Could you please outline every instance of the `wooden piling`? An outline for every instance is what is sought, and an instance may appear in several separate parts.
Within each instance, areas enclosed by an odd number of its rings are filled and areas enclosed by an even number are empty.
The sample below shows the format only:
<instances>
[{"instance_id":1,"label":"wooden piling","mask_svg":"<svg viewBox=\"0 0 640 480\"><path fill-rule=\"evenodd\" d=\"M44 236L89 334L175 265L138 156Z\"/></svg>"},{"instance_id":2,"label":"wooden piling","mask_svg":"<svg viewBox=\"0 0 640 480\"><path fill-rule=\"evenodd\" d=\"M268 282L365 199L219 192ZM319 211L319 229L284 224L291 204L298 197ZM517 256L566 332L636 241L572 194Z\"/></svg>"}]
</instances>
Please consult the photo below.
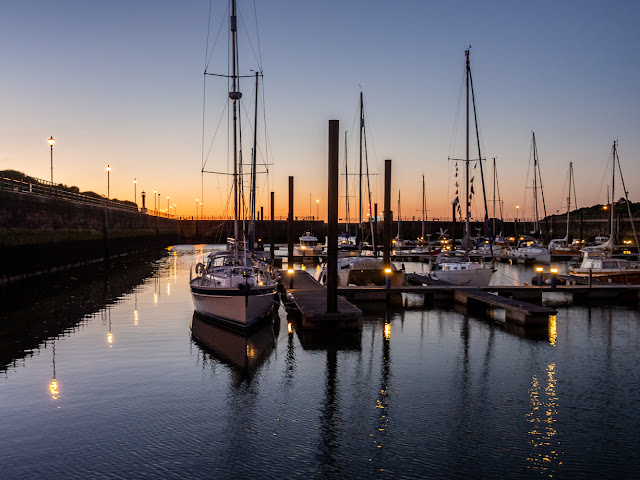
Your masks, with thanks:
<instances>
[{"instance_id":1,"label":"wooden piling","mask_svg":"<svg viewBox=\"0 0 640 480\"><path fill-rule=\"evenodd\" d=\"M385 172L384 203L384 214L383 235L383 264L385 268L390 268L390 250L391 240L392 218L392 214L390 206L391 204L391 160L387 159L385 162Z\"/></svg>"},{"instance_id":2,"label":"wooden piling","mask_svg":"<svg viewBox=\"0 0 640 480\"><path fill-rule=\"evenodd\" d=\"M274 193L273 190L270 194L270 230L269 228L270 234L270 245L271 243L270 252L270 261L272 266L274 265L275 253L275 230L274 207Z\"/></svg>"},{"instance_id":3,"label":"wooden piling","mask_svg":"<svg viewBox=\"0 0 640 480\"><path fill-rule=\"evenodd\" d=\"M338 304L337 299L337 293L338 273L337 269L338 241L338 188L339 124L339 120L329 120L328 157L328 210L327 235L327 313L336 313Z\"/></svg>"},{"instance_id":4,"label":"wooden piling","mask_svg":"<svg viewBox=\"0 0 640 480\"><path fill-rule=\"evenodd\" d=\"M293 207L294 203L293 199L294 187L294 176L289 176L289 200L288 223L288 268L293 268Z\"/></svg>"}]
</instances>

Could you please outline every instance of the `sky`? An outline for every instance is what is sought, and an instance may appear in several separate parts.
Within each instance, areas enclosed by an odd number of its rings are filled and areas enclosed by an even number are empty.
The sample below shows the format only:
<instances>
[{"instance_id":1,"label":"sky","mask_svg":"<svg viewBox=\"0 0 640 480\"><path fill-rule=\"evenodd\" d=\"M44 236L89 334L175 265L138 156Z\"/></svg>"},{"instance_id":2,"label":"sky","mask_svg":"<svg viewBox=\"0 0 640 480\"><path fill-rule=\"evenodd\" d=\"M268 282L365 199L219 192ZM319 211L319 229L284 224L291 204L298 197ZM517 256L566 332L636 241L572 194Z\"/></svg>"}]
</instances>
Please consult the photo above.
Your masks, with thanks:
<instances>
[{"instance_id":1,"label":"sky","mask_svg":"<svg viewBox=\"0 0 640 480\"><path fill-rule=\"evenodd\" d=\"M392 159L392 208L397 216L397 197L401 196L401 216L421 218L422 173L426 183L427 218L449 218L455 193L455 158L464 158L464 52L469 46L480 133L490 214L494 156L504 217L532 215L531 136L535 132L547 213L566 212L569 162L573 162L577 206L606 203L612 143L616 140L626 186L632 201L640 201L640 94L637 90L640 1L386 1L238 0L240 74L263 70L264 80L259 98L258 147L261 173L258 179L257 201L268 217L269 191L276 192L276 216L287 216L288 176L294 176L295 216L326 215L328 120L340 120L340 171L344 172L344 133L347 129L349 172L356 172L358 144L357 120L360 90L364 96L370 178L373 201L382 212L384 159ZM6 0L0 18L0 170L15 169L41 179L51 179L49 137L54 136L53 181L107 195L107 164L111 197L129 200L146 190L148 208L154 208L152 190L160 192L158 208L170 208L181 217L195 215L196 198L203 202L204 215L229 214L229 175L201 174L204 157L207 171L229 172L226 98L228 89L226 79L203 75L206 63L209 73L228 73L227 0L187 0L38 1ZM241 80L244 163L250 158L254 93L253 79ZM471 210L474 217L483 216L478 178ZM357 216L356 177L350 176L351 217ZM340 176L340 218L344 218L344 175ZM472 136L471 158L479 157ZM615 197L622 196L618 177Z\"/></svg>"}]
</instances>

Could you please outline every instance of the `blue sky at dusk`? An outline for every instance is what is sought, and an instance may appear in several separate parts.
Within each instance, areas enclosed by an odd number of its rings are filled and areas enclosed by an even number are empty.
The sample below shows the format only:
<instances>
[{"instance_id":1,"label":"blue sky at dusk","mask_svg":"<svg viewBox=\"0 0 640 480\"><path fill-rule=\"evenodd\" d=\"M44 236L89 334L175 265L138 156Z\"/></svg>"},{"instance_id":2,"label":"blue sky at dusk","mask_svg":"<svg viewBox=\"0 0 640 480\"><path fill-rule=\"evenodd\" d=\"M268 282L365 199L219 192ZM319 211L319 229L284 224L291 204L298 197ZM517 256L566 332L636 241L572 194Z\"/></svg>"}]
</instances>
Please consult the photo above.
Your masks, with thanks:
<instances>
[{"instance_id":1,"label":"blue sky at dusk","mask_svg":"<svg viewBox=\"0 0 640 480\"><path fill-rule=\"evenodd\" d=\"M277 215L286 215L287 176L295 176L296 216L315 215L317 198L326 211L327 120L340 119L340 158L342 170L344 129L348 129L350 171L356 162L358 98L361 87L364 93L369 139L369 157L374 199L382 210L383 161L393 159L393 203L402 190L402 216L419 216L421 173L426 174L428 218L449 216L454 195L453 165L446 157L463 157L463 104L459 104L464 72L464 50L471 44L471 61L484 154L489 159L496 157L505 217L514 217L516 203L525 208L530 191L525 189L530 155L531 132L535 130L548 212L565 211L568 164L573 161L579 207L605 202L608 176L606 169L613 139L618 139L623 172L631 200L640 202L640 97L637 84L640 72L639 34L640 1L547 1L457 1L256 1L259 45L252 2L239 1L241 74L263 67L267 133L259 126L260 141L268 140L269 177L259 179L258 203L267 209L269 191L276 190ZM194 215L196 197L200 198L203 134L203 74L206 51L215 44L208 71L227 73L227 1L213 1L209 44L207 48L209 1L9 1L3 2L0 18L0 169L16 169L39 178L50 179L49 136L54 135L54 181L106 194L106 164L111 166L111 197L132 199L134 177L139 191L161 191L163 205L168 194L179 215ZM225 80L210 78L206 80L205 151L222 116L227 88ZM205 175L204 182L205 215L220 214L227 200L228 177ZM206 167L219 172L227 169L227 135L220 130ZM242 80L246 120L252 115L252 80ZM474 216L480 216L478 196L474 202Z\"/></svg>"}]
</instances>

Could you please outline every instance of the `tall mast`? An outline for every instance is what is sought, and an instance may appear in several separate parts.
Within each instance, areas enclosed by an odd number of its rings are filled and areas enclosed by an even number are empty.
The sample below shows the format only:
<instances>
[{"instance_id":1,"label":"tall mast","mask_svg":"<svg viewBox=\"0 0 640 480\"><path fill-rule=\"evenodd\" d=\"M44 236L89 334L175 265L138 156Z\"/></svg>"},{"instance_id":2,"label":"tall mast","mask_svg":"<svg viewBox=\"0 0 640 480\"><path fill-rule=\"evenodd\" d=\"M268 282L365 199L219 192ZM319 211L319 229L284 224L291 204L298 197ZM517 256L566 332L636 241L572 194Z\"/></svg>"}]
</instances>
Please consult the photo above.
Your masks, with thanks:
<instances>
[{"instance_id":1,"label":"tall mast","mask_svg":"<svg viewBox=\"0 0 640 480\"><path fill-rule=\"evenodd\" d=\"M250 240L251 238L250 246L251 252L254 252L255 239L256 233L256 188L257 164L257 128L258 106L259 73L256 70L255 75L255 94L254 117L254 133L252 159L252 172L251 177L252 181L251 192L251 227Z\"/></svg>"},{"instance_id":2,"label":"tall mast","mask_svg":"<svg viewBox=\"0 0 640 480\"><path fill-rule=\"evenodd\" d=\"M345 144L344 148L345 162L345 209L346 225L347 239L347 243L349 242L350 230L350 223L349 200L348 177L348 164L347 141L347 132L345 129Z\"/></svg>"},{"instance_id":3,"label":"tall mast","mask_svg":"<svg viewBox=\"0 0 640 480\"><path fill-rule=\"evenodd\" d=\"M532 131L532 146L533 150L534 170L533 186L534 194L534 229L536 233L539 233L539 224L538 207L537 184L537 150L535 137L535 133Z\"/></svg>"},{"instance_id":4,"label":"tall mast","mask_svg":"<svg viewBox=\"0 0 640 480\"><path fill-rule=\"evenodd\" d=\"M426 206L425 189L425 185L424 172L422 175L422 223L421 236L423 243L425 240L425 214Z\"/></svg>"},{"instance_id":5,"label":"tall mast","mask_svg":"<svg viewBox=\"0 0 640 480\"><path fill-rule=\"evenodd\" d=\"M613 248L614 242L614 209L615 173L615 167L617 152L617 143L615 140L613 143L613 148L612 152L613 156L612 163L612 169L611 192L610 199L611 203L610 222L610 236L611 248Z\"/></svg>"},{"instance_id":6,"label":"tall mast","mask_svg":"<svg viewBox=\"0 0 640 480\"><path fill-rule=\"evenodd\" d=\"M465 223L465 230L466 236L464 248L465 250L465 260L468 260L468 254L470 235L470 214L469 209L470 205L469 192L469 164L470 160L469 155L469 80L470 72L469 51L468 48L465 52L466 60L466 145L465 168L466 200Z\"/></svg>"},{"instance_id":7,"label":"tall mast","mask_svg":"<svg viewBox=\"0 0 640 480\"><path fill-rule=\"evenodd\" d=\"M399 189L398 196L398 232L397 236L399 240L401 237L401 219L400 221L401 211L400 209L401 205L400 195L400 191Z\"/></svg>"},{"instance_id":8,"label":"tall mast","mask_svg":"<svg viewBox=\"0 0 640 480\"><path fill-rule=\"evenodd\" d=\"M493 232L495 235L496 229L495 225L496 219L496 184L497 180L496 163L496 157L493 157L493 211L492 215L493 219Z\"/></svg>"},{"instance_id":9,"label":"tall mast","mask_svg":"<svg viewBox=\"0 0 640 480\"><path fill-rule=\"evenodd\" d=\"M363 104L363 95L360 91L360 119L359 142L359 218L358 234L360 244L363 240L362 213L362 186L363 164L362 160L363 142L364 117Z\"/></svg>"},{"instance_id":10,"label":"tall mast","mask_svg":"<svg viewBox=\"0 0 640 480\"><path fill-rule=\"evenodd\" d=\"M232 59L232 89L229 93L229 97L232 101L233 107L233 147L234 167L233 180L234 202L234 263L238 264L238 241L239 233L238 210L238 198L239 194L238 183L238 157L237 134L237 102L243 96L238 90L237 63L238 63L237 40L237 28L236 5L235 0L231 0L231 8L230 25L231 37Z\"/></svg>"},{"instance_id":11,"label":"tall mast","mask_svg":"<svg viewBox=\"0 0 640 480\"><path fill-rule=\"evenodd\" d=\"M569 178L568 195L567 218L567 223L565 240L568 246L569 235L570 215L570 210L571 202L570 204L571 190L573 173L572 162L570 162L569 171Z\"/></svg>"}]
</instances>

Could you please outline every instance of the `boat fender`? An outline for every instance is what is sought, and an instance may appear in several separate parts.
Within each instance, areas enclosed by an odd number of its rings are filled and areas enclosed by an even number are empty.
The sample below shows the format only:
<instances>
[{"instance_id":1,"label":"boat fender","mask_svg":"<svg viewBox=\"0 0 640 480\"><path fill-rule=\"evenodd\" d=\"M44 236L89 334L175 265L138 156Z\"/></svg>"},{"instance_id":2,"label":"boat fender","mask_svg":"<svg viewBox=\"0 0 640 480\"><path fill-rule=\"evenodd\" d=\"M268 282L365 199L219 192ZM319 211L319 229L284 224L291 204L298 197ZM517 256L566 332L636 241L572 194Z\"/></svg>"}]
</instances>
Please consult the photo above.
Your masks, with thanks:
<instances>
[{"instance_id":1,"label":"boat fender","mask_svg":"<svg viewBox=\"0 0 640 480\"><path fill-rule=\"evenodd\" d=\"M198 274L200 274L204 272L204 264L202 263L197 263L195 267L195 272Z\"/></svg>"}]
</instances>

